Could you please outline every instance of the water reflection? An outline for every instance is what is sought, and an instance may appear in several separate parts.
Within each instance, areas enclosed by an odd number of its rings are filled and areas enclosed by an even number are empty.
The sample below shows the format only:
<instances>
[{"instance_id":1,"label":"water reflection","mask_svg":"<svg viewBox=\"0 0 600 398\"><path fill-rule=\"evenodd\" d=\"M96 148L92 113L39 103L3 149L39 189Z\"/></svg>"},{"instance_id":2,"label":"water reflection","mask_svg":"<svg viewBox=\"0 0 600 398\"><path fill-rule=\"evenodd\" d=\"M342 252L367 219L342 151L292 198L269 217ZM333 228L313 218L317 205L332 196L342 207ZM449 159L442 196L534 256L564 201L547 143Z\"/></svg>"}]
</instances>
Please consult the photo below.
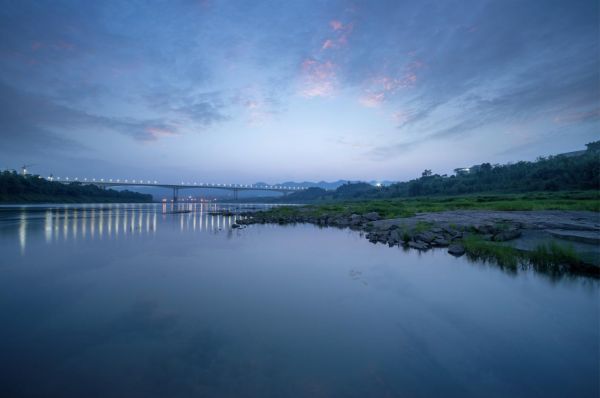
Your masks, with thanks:
<instances>
[{"instance_id":1,"label":"water reflection","mask_svg":"<svg viewBox=\"0 0 600 398\"><path fill-rule=\"evenodd\" d=\"M440 250L423 253L374 246L356 232L302 225L282 229L278 226L258 225L241 232L228 227L240 216L213 214L219 207L203 204L179 206L147 205L103 205L0 207L0 350L5 367L0 365L0 381L5 397L38 396L83 397L92 395L146 397L221 396L283 397L288 396L381 397L388 396L557 396L598 397L599 354L598 281L589 279L550 281L531 271L509 276L492 266L472 266L466 257L455 258Z\"/></svg>"},{"instance_id":2,"label":"water reflection","mask_svg":"<svg viewBox=\"0 0 600 398\"><path fill-rule=\"evenodd\" d=\"M43 234L43 240L48 244L53 242L82 239L118 239L130 236L155 234L159 226L172 228L175 224L181 232L191 231L212 233L229 229L239 219L244 217L238 214L232 215L217 214L221 209L232 210L237 213L244 210L244 205L232 209L214 204L165 204L132 205L127 204L87 205L70 205L47 207L26 206L22 207L0 207L0 221L16 221L16 232L21 253L25 253L29 236L38 233ZM2 225L4 233L10 234L12 224Z\"/></svg>"},{"instance_id":3,"label":"water reflection","mask_svg":"<svg viewBox=\"0 0 600 398\"><path fill-rule=\"evenodd\" d=\"M25 211L22 211L21 214L20 218L19 231L19 240L20 248L22 255L25 251L26 243L27 219Z\"/></svg>"}]
</instances>

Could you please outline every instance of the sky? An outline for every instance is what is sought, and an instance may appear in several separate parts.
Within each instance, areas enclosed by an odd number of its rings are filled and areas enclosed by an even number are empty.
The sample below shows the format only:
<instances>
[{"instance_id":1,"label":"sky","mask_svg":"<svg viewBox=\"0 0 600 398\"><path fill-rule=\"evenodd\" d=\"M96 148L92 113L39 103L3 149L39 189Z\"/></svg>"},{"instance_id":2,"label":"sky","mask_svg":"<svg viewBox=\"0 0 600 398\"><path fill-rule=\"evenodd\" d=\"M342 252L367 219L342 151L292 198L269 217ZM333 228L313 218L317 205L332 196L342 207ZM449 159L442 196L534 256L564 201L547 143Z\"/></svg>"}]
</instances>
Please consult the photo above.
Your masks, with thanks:
<instances>
[{"instance_id":1,"label":"sky","mask_svg":"<svg viewBox=\"0 0 600 398\"><path fill-rule=\"evenodd\" d=\"M197 0L141 1L0 1L0 168L17 168L31 163L30 172L46 175L97 178L139 178L170 182L188 181L234 183L335 180L405 180L419 176L425 168L441 174L474 164L533 160L538 156L584 149L585 143L600 139L600 13L598 0L499 0L237 1Z\"/></svg>"}]
</instances>

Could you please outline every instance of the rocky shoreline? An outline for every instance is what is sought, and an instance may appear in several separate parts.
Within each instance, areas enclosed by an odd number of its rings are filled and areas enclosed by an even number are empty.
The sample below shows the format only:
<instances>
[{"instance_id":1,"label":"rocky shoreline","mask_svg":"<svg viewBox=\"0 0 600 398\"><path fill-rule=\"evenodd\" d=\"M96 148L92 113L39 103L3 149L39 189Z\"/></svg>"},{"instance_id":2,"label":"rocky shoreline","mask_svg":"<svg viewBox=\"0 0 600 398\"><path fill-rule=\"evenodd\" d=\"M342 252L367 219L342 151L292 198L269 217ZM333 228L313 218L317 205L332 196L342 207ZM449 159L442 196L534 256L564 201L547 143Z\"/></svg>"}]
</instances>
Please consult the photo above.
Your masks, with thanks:
<instances>
[{"instance_id":1,"label":"rocky shoreline","mask_svg":"<svg viewBox=\"0 0 600 398\"><path fill-rule=\"evenodd\" d=\"M570 264L555 264L564 271L582 272L588 274L596 275L600 273L600 217L598 213L582 211L492 211L478 210L448 211L436 213L423 213L407 218L384 219L376 212L361 214L339 215L317 214L300 208L289 214L270 211L262 211L243 213L245 217L237 221L236 228L244 225L272 223L281 224L308 223L316 225L351 229L364 232L366 239L374 243L380 243L392 246L402 246L421 251L425 251L434 248L447 248L448 253L457 256L470 254L468 242L475 240L490 244L492 248L505 247L518 253L530 254L539 249L540 245L555 241L557 245L566 245L577 253L577 261Z\"/></svg>"}]
</instances>

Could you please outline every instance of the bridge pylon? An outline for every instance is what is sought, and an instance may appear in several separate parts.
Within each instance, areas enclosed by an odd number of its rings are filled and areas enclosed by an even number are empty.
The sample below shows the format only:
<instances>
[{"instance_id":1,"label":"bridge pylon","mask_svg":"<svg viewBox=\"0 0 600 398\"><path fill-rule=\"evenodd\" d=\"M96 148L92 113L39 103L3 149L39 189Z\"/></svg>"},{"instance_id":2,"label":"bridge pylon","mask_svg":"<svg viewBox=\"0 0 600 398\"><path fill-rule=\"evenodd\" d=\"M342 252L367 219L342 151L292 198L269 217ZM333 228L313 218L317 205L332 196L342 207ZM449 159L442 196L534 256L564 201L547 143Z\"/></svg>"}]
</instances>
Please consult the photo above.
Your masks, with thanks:
<instances>
[{"instance_id":1,"label":"bridge pylon","mask_svg":"<svg viewBox=\"0 0 600 398\"><path fill-rule=\"evenodd\" d=\"M173 189L173 201L175 204L178 200L178 196L179 188L175 187Z\"/></svg>"}]
</instances>

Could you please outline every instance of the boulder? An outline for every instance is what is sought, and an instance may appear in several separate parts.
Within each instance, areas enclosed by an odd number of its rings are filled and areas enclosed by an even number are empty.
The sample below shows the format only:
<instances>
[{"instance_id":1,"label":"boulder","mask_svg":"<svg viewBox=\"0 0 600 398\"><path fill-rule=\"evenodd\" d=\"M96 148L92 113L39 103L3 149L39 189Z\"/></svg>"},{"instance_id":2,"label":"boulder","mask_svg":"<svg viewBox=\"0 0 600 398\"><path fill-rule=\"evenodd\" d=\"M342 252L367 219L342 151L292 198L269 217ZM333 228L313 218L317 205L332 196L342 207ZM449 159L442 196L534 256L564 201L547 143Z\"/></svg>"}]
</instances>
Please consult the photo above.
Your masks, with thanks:
<instances>
[{"instance_id":1,"label":"boulder","mask_svg":"<svg viewBox=\"0 0 600 398\"><path fill-rule=\"evenodd\" d=\"M235 223L230 226L234 229L241 228L241 225L236 223Z\"/></svg>"},{"instance_id":2,"label":"boulder","mask_svg":"<svg viewBox=\"0 0 600 398\"><path fill-rule=\"evenodd\" d=\"M415 240L419 240L428 243L430 243L438 237L434 234L435 233L429 231L425 231L420 233L415 236Z\"/></svg>"},{"instance_id":3,"label":"boulder","mask_svg":"<svg viewBox=\"0 0 600 398\"><path fill-rule=\"evenodd\" d=\"M449 245L449 241L445 239L441 238L436 238L432 243L433 246L445 247Z\"/></svg>"},{"instance_id":4,"label":"boulder","mask_svg":"<svg viewBox=\"0 0 600 398\"><path fill-rule=\"evenodd\" d=\"M350 217L350 225L356 226L361 224L362 222L362 218L360 215L356 214L352 214Z\"/></svg>"},{"instance_id":5,"label":"boulder","mask_svg":"<svg viewBox=\"0 0 600 398\"><path fill-rule=\"evenodd\" d=\"M452 241L457 240L463 238L463 233L455 231L455 233L451 234L450 235L450 240Z\"/></svg>"},{"instance_id":6,"label":"boulder","mask_svg":"<svg viewBox=\"0 0 600 398\"><path fill-rule=\"evenodd\" d=\"M400 242L402 238L398 230L396 228L389 233L389 243L394 244L396 244Z\"/></svg>"},{"instance_id":7,"label":"boulder","mask_svg":"<svg viewBox=\"0 0 600 398\"><path fill-rule=\"evenodd\" d=\"M465 252L464 246L462 244L454 243L448 247L448 253L455 256L462 256Z\"/></svg>"},{"instance_id":8,"label":"boulder","mask_svg":"<svg viewBox=\"0 0 600 398\"><path fill-rule=\"evenodd\" d=\"M409 247L419 250L427 250L429 247L430 246L426 243L421 241L409 241L408 244Z\"/></svg>"},{"instance_id":9,"label":"boulder","mask_svg":"<svg viewBox=\"0 0 600 398\"><path fill-rule=\"evenodd\" d=\"M370 241L370 242L375 243L378 241L378 234L374 232L369 232L371 233L367 233L365 237Z\"/></svg>"},{"instance_id":10,"label":"boulder","mask_svg":"<svg viewBox=\"0 0 600 398\"><path fill-rule=\"evenodd\" d=\"M473 228L477 233L487 235L493 235L497 233L498 229L495 225L491 224L484 224L482 225L477 225L473 226Z\"/></svg>"},{"instance_id":11,"label":"boulder","mask_svg":"<svg viewBox=\"0 0 600 398\"><path fill-rule=\"evenodd\" d=\"M380 217L378 213L376 212L370 212L363 215L364 218L369 221L376 221L380 219Z\"/></svg>"}]
</instances>

